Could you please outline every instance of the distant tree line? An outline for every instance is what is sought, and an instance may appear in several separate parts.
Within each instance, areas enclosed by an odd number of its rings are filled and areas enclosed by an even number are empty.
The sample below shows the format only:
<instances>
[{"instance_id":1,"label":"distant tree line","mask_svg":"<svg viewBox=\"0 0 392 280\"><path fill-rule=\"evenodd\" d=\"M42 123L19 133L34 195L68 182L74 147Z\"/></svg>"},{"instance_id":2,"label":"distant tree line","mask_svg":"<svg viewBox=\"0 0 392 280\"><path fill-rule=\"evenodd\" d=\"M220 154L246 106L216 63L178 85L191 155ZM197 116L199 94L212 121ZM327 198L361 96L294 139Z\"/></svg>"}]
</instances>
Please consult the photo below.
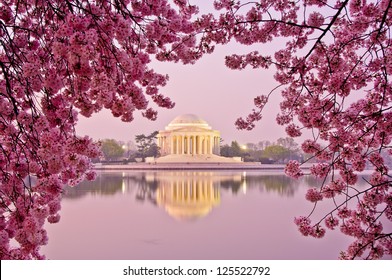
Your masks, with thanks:
<instances>
[{"instance_id":1,"label":"distant tree line","mask_svg":"<svg viewBox=\"0 0 392 280\"><path fill-rule=\"evenodd\" d=\"M101 140L101 148L103 155L100 159L97 159L97 161L106 162L104 161L114 162L123 161L127 162L144 161L146 157L158 157L160 154L159 148L155 140L158 133L158 131L155 131L148 135L141 134L135 136L135 144L132 140L126 143L112 139L107 139Z\"/></svg>"},{"instance_id":2,"label":"distant tree line","mask_svg":"<svg viewBox=\"0 0 392 280\"><path fill-rule=\"evenodd\" d=\"M261 141L256 144L254 143L248 143L242 146L236 141L232 141L230 145L226 144L221 146L221 156L228 157L242 157L244 161L250 162L273 163L285 163L291 160L297 160L302 161L307 157L301 153L298 145L291 136L285 138L280 138L275 142L265 141Z\"/></svg>"},{"instance_id":3,"label":"distant tree line","mask_svg":"<svg viewBox=\"0 0 392 280\"><path fill-rule=\"evenodd\" d=\"M244 161L249 162L274 163L285 163L291 160L305 161L309 157L301 153L298 144L290 137L279 138L275 143L267 140L256 143L248 143L245 145L241 145L236 141L232 141L230 145L221 143L220 155L226 157L241 157ZM160 157L160 149L156 142L156 137L159 131L155 131L148 135L142 134L136 135L134 141L130 141L126 143L112 139L107 139L101 140L101 145L103 157L98 160L105 163L105 161L114 162L123 161L128 162L145 161L146 157Z\"/></svg>"},{"instance_id":4,"label":"distant tree line","mask_svg":"<svg viewBox=\"0 0 392 280\"><path fill-rule=\"evenodd\" d=\"M106 139L101 141L101 150L103 154L103 158L100 159L102 160L106 160L110 161L119 159L119 158L123 157L125 150L121 144L117 141L114 139Z\"/></svg>"}]
</instances>

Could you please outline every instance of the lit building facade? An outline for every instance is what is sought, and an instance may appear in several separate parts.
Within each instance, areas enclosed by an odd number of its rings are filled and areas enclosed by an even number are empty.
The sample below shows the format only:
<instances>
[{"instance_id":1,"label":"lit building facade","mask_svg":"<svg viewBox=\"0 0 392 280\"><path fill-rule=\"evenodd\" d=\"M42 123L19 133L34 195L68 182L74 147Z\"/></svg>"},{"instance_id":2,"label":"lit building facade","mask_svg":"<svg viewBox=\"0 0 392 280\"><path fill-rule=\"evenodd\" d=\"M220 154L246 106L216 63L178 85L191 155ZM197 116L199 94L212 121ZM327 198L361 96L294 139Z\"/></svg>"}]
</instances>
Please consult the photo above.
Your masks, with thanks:
<instances>
[{"instance_id":1,"label":"lit building facade","mask_svg":"<svg viewBox=\"0 0 392 280\"><path fill-rule=\"evenodd\" d=\"M159 131L157 138L157 143L160 148L161 156L172 155L220 155L220 132L211 128L206 122L197 116L192 114L185 114L177 117L166 126L165 130Z\"/></svg>"}]
</instances>

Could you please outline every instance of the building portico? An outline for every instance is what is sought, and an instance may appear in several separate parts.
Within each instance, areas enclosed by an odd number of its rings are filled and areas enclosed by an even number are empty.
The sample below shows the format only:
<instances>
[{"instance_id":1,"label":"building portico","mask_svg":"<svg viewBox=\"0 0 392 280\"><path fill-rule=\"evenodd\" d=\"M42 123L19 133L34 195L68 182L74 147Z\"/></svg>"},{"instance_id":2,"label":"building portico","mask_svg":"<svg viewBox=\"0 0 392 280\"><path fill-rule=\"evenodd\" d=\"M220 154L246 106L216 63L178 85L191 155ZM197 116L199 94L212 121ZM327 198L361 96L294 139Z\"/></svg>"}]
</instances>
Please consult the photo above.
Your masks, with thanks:
<instances>
[{"instance_id":1,"label":"building portico","mask_svg":"<svg viewBox=\"0 0 392 280\"><path fill-rule=\"evenodd\" d=\"M211 129L211 128L206 122L195 115L189 114L182 115L174 119L163 131L159 131L157 138L158 145L161 150L161 156L170 155L209 155L213 154L218 155L220 154L220 135L219 131Z\"/></svg>"},{"instance_id":2,"label":"building portico","mask_svg":"<svg viewBox=\"0 0 392 280\"><path fill-rule=\"evenodd\" d=\"M206 154L219 154L219 144L220 140L219 136L207 136L202 134L182 133L173 133L170 140L170 154L176 154L180 155L189 154L197 155ZM158 145L161 149L165 147L164 143L168 144L166 137L158 137ZM167 154L167 148L164 153Z\"/></svg>"},{"instance_id":3,"label":"building portico","mask_svg":"<svg viewBox=\"0 0 392 280\"><path fill-rule=\"evenodd\" d=\"M212 163L217 164L230 163L241 163L241 158L236 158L220 157L220 132L211 128L211 126L204 120L193 114L185 114L177 117L166 126L164 130L159 131L157 138L157 144L160 149L160 157L156 158L146 159L146 161L157 164L168 164L175 163L180 164L185 163L189 164L196 163L200 164L201 163L205 164Z\"/></svg>"}]
</instances>

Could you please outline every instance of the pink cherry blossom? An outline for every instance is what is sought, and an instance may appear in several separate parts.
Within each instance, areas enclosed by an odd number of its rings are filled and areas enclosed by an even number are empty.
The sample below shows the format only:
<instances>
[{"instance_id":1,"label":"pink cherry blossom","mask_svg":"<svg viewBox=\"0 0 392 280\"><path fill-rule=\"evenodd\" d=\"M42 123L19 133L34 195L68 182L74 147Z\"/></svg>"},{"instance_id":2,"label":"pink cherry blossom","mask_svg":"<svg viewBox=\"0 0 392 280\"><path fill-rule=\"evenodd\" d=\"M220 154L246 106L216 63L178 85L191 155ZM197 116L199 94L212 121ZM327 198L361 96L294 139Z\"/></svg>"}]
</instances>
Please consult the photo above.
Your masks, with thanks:
<instances>
[{"instance_id":1,"label":"pink cherry blossom","mask_svg":"<svg viewBox=\"0 0 392 280\"><path fill-rule=\"evenodd\" d=\"M286 165L285 170L286 175L287 175L294 178L298 178L304 175L301 169L300 168L300 164L298 161L292 160Z\"/></svg>"},{"instance_id":2,"label":"pink cherry blossom","mask_svg":"<svg viewBox=\"0 0 392 280\"><path fill-rule=\"evenodd\" d=\"M310 219L306 217L300 216L301 217L297 217L294 219L294 223L298 226L299 231L305 236L306 236L312 233L313 232L313 228L312 228Z\"/></svg>"},{"instance_id":3,"label":"pink cherry blossom","mask_svg":"<svg viewBox=\"0 0 392 280\"><path fill-rule=\"evenodd\" d=\"M169 54L164 59L192 63L201 56L202 52L198 51L196 39L197 27L192 20L198 9L184 1L169 2L165 0L155 1L121 1L119 5L107 0L87 1L66 0L30 1L14 1L0 0L0 39L2 47L0 54L0 136L1 148L0 155L1 224L0 233L0 259L18 259L43 258L38 249L49 241L44 228L45 222L54 223L60 221L61 197L64 185L76 185L85 179L94 180L96 176L89 159L100 156L100 146L90 138L76 135L74 128L78 120L78 114L88 117L105 108L110 110L115 117L127 122L133 121L136 112L152 121L157 118L156 106L171 109L175 103L159 91L167 84L168 76L157 73L148 66L154 55Z\"/></svg>"},{"instance_id":4,"label":"pink cherry blossom","mask_svg":"<svg viewBox=\"0 0 392 280\"><path fill-rule=\"evenodd\" d=\"M73 0L21 1L0 0L0 70L0 185L2 204L0 211L0 259L42 259L39 249L49 241L44 228L45 221L58 222L59 201L64 184L76 185L85 179L91 180L95 178L90 159L100 155L99 144L89 138L76 135L75 130L79 113L87 118L105 108L123 121L130 122L139 114L151 120L158 118L156 107L171 108L176 104L160 90L168 81L168 76L157 73L149 67L154 55L157 60L193 64L205 54L213 52L217 45L235 41L251 50L247 54L228 54L225 63L228 68L240 70L249 66L256 70L274 68L274 77L279 86L267 90L268 94L254 97L254 108L247 116L236 121L237 128L251 130L262 117L263 110L271 94L279 94L283 98L275 121L285 127L289 137L297 137L310 130L312 136L303 142L301 149L315 162L309 175L324 179L319 188L308 191L307 198L318 205L332 199L332 208L316 222L303 217L294 220L303 235L322 238L327 232L320 226L323 221L329 230L339 225L342 233L354 238L353 243L339 257L343 259L363 258L370 259L392 254L391 226L391 179L387 162L392 152L392 86L390 80L392 68L390 1L321 1L317 0L240 2L225 0L214 0L215 13L197 15L199 8L182 0L139 1L134 0L120 1L123 5L106 0L82 1ZM299 162L290 161L285 168L286 175L297 178L304 175ZM262 54L260 46L277 40L285 42L279 46L274 45L272 54ZM361 171L373 169L370 179L362 178ZM364 180L368 187L358 187L359 180Z\"/></svg>"},{"instance_id":5,"label":"pink cherry blossom","mask_svg":"<svg viewBox=\"0 0 392 280\"><path fill-rule=\"evenodd\" d=\"M324 198L323 197L320 191L315 188L310 188L312 189L308 189L308 190L305 197L307 200L314 203L315 202L320 201Z\"/></svg>"},{"instance_id":6,"label":"pink cherry blossom","mask_svg":"<svg viewBox=\"0 0 392 280\"><path fill-rule=\"evenodd\" d=\"M326 230L320 226L318 225L316 225L313 229L310 235L316 238L321 238L325 236Z\"/></svg>"},{"instance_id":7,"label":"pink cherry blossom","mask_svg":"<svg viewBox=\"0 0 392 280\"><path fill-rule=\"evenodd\" d=\"M331 215L332 216L330 216L326 218L325 219L325 223L327 227L328 228L332 230L336 228L335 227L339 225L339 220Z\"/></svg>"},{"instance_id":8,"label":"pink cherry blossom","mask_svg":"<svg viewBox=\"0 0 392 280\"><path fill-rule=\"evenodd\" d=\"M311 130L314 139L306 139L301 146L302 150L310 156L309 160L317 161L310 169L311 176L323 178L320 188L309 190L306 199L320 203L333 198L333 205L327 214L313 224L315 230L323 219L330 230L339 224L343 233L356 238L353 243L340 257L344 259L361 258L378 258L391 252L389 248L391 242L390 221L382 221L390 226L380 231L378 237L369 232L378 228L380 217L391 217L389 193L391 179L387 162L390 158L392 137L391 107L392 103L392 88L388 77L392 71L390 43L390 1L381 1L376 4L370 1L326 1L308 0L293 2L267 0L260 3L248 3L240 5L230 1L215 1L214 5L220 12L220 19L226 19L225 24L212 18L204 18L204 26L221 32L228 42L232 37L239 43L255 47L283 37L287 44L275 49L271 57L262 56L252 50L247 54L234 54L225 58L228 68L240 70L253 65L268 68L275 65L276 71L274 77L280 86L271 90L270 94L280 94L283 98L276 119L277 123L286 127L287 134L291 137L298 137L306 130ZM259 118L251 117L254 112L261 116L265 103L255 102L255 108L249 116L236 121L237 128L249 130L254 128ZM325 232L321 229L310 232L310 220L295 220L301 232L321 238ZM297 178L302 175L299 162L288 162L285 171L287 175ZM208 45L219 44L223 41L207 35L203 38ZM366 169L373 169L370 179L364 179L361 174ZM369 185L364 189L357 187L360 179ZM253 60L247 60L247 56L252 56ZM259 65L257 61L263 61L263 66Z\"/></svg>"}]
</instances>

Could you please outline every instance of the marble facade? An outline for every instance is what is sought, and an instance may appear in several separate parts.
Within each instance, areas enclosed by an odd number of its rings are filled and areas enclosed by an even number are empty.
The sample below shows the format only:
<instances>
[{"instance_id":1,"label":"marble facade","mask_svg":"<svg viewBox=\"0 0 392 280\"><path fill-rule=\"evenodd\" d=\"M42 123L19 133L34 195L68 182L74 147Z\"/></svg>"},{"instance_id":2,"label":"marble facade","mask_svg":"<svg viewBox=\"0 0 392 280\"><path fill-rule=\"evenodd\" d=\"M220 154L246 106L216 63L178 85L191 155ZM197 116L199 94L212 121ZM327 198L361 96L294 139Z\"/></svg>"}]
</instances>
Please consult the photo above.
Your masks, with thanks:
<instances>
[{"instance_id":1,"label":"marble facade","mask_svg":"<svg viewBox=\"0 0 392 280\"><path fill-rule=\"evenodd\" d=\"M160 148L161 156L172 155L220 155L220 132L211 128L206 122L197 116L192 114L185 114L177 117L166 126L165 130L161 130L157 136L157 143Z\"/></svg>"}]
</instances>

